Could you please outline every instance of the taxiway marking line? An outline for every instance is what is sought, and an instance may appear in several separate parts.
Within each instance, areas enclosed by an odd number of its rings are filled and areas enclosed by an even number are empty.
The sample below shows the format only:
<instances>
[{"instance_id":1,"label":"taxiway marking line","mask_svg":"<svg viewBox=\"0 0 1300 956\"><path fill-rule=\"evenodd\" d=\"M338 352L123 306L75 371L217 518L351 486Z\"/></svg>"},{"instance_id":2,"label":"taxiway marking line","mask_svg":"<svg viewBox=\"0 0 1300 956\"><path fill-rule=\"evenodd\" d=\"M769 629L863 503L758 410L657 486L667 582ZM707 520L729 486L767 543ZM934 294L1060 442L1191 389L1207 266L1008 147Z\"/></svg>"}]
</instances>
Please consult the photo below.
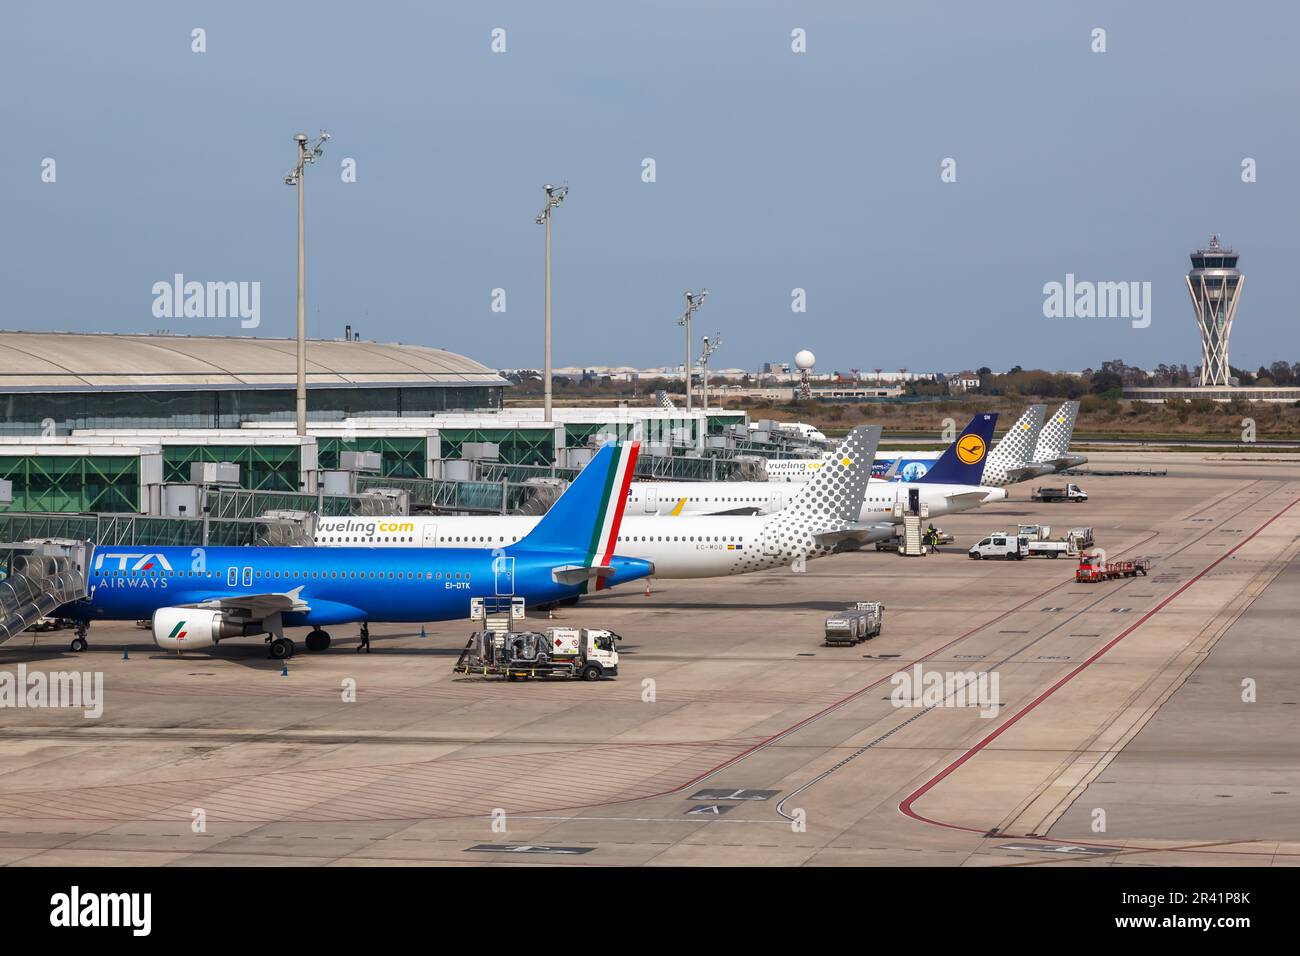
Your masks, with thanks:
<instances>
[{"instance_id":1,"label":"taxiway marking line","mask_svg":"<svg viewBox=\"0 0 1300 956\"><path fill-rule=\"evenodd\" d=\"M899 805L900 812L917 821L949 829L978 833L985 833L983 829L946 822L924 816L914 809L915 802L985 748L994 740L1094 663L1225 560L1251 541L1300 502L1298 496L1226 552L1198 572L1097 651L1023 707L1010 718L907 796ZM998 834L1007 838L1040 840L1049 843L1068 843L1086 846L1128 848L1117 844L1092 843L1076 840L1055 840L1047 837L1010 834ZM1177 847L1163 848L1144 847L1140 849L1157 852L1163 849L1178 851ZM1225 851L1255 855L1248 851ZM1194 850L1191 852L1226 852Z\"/></svg>"}]
</instances>

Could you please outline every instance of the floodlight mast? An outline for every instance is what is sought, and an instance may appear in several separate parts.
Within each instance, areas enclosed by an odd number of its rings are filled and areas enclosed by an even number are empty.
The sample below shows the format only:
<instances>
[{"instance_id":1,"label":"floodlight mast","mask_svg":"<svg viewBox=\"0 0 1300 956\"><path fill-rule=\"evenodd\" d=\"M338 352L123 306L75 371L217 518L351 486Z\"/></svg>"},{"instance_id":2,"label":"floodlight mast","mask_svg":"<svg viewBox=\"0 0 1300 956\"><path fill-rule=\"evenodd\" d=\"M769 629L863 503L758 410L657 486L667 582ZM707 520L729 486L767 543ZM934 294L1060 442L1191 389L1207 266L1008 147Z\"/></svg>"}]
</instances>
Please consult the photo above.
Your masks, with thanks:
<instances>
[{"instance_id":1,"label":"floodlight mast","mask_svg":"<svg viewBox=\"0 0 1300 956\"><path fill-rule=\"evenodd\" d=\"M320 130L318 137L314 142L309 142L306 134L300 133L293 137L298 147L298 162L284 178L285 185L297 186L298 210L297 260L297 330L296 367L296 431L299 436L306 436L306 344L305 297L305 229L304 209L305 199L304 186L306 165L313 163L322 155L323 145L331 136L324 130Z\"/></svg>"},{"instance_id":2,"label":"floodlight mast","mask_svg":"<svg viewBox=\"0 0 1300 956\"><path fill-rule=\"evenodd\" d=\"M678 325L684 327L686 334L686 358L684 366L684 373L687 409L689 413L692 409L692 392L691 369L692 360L691 341L691 323L694 312L700 308L708 294L707 287L697 295L688 290L684 293L687 304L686 310L678 320Z\"/></svg>"},{"instance_id":3,"label":"floodlight mast","mask_svg":"<svg viewBox=\"0 0 1300 956\"><path fill-rule=\"evenodd\" d=\"M551 292L551 227L552 211L560 206L566 197L569 189L567 183L557 187L547 183L543 188L548 198L542 210L535 218L535 223L545 227L545 277L544 330L544 417L546 422L552 422L553 395Z\"/></svg>"},{"instance_id":4,"label":"floodlight mast","mask_svg":"<svg viewBox=\"0 0 1300 956\"><path fill-rule=\"evenodd\" d=\"M703 336L703 349L698 362L702 369L702 405L704 412L708 411L708 368L709 358L722 344L720 333L716 333L712 340L707 336Z\"/></svg>"}]
</instances>

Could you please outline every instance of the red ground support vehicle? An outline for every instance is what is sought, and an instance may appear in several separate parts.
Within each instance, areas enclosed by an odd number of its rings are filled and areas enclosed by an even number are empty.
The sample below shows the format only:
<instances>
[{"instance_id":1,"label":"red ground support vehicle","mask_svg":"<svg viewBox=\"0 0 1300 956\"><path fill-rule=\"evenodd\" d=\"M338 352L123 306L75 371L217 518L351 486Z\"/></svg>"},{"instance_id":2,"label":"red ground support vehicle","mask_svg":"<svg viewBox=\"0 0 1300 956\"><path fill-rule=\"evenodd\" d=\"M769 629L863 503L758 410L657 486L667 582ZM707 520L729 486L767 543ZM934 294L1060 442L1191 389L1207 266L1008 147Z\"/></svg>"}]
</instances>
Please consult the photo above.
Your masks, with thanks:
<instances>
[{"instance_id":1,"label":"red ground support vehicle","mask_svg":"<svg viewBox=\"0 0 1300 956\"><path fill-rule=\"evenodd\" d=\"M1082 583L1091 583L1122 578L1128 578L1147 575L1151 564L1146 558L1129 561L1105 561L1101 555L1096 553L1089 553L1081 556L1079 565L1076 571L1076 581Z\"/></svg>"}]
</instances>

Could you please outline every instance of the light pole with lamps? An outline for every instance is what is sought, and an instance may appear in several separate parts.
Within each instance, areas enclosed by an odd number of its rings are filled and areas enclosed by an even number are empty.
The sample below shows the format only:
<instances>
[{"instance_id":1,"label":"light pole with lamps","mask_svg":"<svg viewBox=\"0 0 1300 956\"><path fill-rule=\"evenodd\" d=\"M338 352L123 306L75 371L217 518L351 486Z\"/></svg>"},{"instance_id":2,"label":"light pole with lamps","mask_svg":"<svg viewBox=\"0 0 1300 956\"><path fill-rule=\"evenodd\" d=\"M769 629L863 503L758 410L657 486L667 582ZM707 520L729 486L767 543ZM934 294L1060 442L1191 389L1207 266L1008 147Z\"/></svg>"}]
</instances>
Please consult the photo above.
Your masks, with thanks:
<instances>
[{"instance_id":1,"label":"light pole with lamps","mask_svg":"<svg viewBox=\"0 0 1300 956\"><path fill-rule=\"evenodd\" d=\"M684 327L686 331L686 360L684 366L684 374L687 408L688 412L692 410L691 353L691 323L694 312L700 308L709 291L705 288L697 295L688 290L684 293L687 303L686 310L678 320L678 325Z\"/></svg>"},{"instance_id":2,"label":"light pole with lamps","mask_svg":"<svg viewBox=\"0 0 1300 956\"><path fill-rule=\"evenodd\" d=\"M708 336L703 336L703 349L699 361L702 371L702 406L706 413L708 409L708 363L711 356L722 344L721 334L715 334L714 340L710 340Z\"/></svg>"},{"instance_id":3,"label":"light pole with lamps","mask_svg":"<svg viewBox=\"0 0 1300 956\"><path fill-rule=\"evenodd\" d=\"M309 144L307 135L300 133L295 135L294 139L298 147L298 159L296 165L284 178L284 184L297 187L298 207L297 266L297 330L296 381L296 431L299 436L306 436L306 344L305 297L304 174L306 165L314 162L322 154L324 142L329 139L329 134L322 129L316 141Z\"/></svg>"},{"instance_id":4,"label":"light pole with lamps","mask_svg":"<svg viewBox=\"0 0 1300 956\"><path fill-rule=\"evenodd\" d=\"M552 330L551 307L551 230L552 210L559 207L567 195L569 188L567 184L557 187L547 184L543 187L547 195L547 200L543 209L535 218L535 223L545 226L545 304L544 335L544 416L546 422L552 421Z\"/></svg>"}]
</instances>

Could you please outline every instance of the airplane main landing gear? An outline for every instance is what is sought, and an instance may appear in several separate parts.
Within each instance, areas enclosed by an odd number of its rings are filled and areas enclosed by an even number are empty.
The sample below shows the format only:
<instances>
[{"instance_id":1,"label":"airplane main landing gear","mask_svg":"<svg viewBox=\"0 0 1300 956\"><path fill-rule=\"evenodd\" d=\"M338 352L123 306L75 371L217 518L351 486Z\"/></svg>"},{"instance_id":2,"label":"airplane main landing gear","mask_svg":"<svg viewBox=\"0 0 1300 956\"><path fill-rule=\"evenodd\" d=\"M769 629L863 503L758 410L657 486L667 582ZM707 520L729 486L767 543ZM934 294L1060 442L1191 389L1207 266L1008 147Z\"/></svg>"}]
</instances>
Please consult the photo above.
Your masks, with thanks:
<instances>
[{"instance_id":1,"label":"airplane main landing gear","mask_svg":"<svg viewBox=\"0 0 1300 956\"><path fill-rule=\"evenodd\" d=\"M293 656L294 652L294 646L292 641L283 637L279 637L269 641L269 651L271 659L284 660Z\"/></svg>"},{"instance_id":2,"label":"airplane main landing gear","mask_svg":"<svg viewBox=\"0 0 1300 956\"><path fill-rule=\"evenodd\" d=\"M331 637L326 631L316 628L307 634L305 641L306 646L309 651L317 652L327 650L331 643Z\"/></svg>"}]
</instances>

